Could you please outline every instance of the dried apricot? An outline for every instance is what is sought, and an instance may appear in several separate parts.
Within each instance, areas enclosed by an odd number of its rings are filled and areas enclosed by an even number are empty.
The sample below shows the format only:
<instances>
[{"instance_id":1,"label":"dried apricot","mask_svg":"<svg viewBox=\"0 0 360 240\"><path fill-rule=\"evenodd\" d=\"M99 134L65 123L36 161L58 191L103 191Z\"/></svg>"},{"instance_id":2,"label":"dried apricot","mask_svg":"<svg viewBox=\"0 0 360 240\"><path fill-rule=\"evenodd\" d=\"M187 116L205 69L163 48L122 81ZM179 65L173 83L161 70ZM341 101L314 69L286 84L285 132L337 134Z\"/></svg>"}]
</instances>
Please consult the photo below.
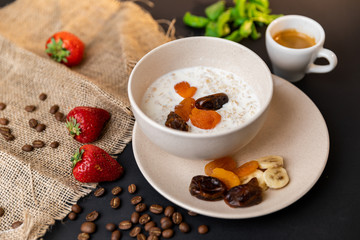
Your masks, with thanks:
<instances>
[{"instance_id":1,"label":"dried apricot","mask_svg":"<svg viewBox=\"0 0 360 240\"><path fill-rule=\"evenodd\" d=\"M205 174L209 176L212 174L213 169L218 168L222 168L229 171L233 171L236 167L237 164L235 160L232 158L228 156L225 157L216 159L210 162L205 165Z\"/></svg>"},{"instance_id":2,"label":"dried apricot","mask_svg":"<svg viewBox=\"0 0 360 240\"><path fill-rule=\"evenodd\" d=\"M242 178L256 171L259 166L259 164L258 162L253 160L245 163L234 170L234 173L240 178Z\"/></svg>"},{"instance_id":3,"label":"dried apricot","mask_svg":"<svg viewBox=\"0 0 360 240\"><path fill-rule=\"evenodd\" d=\"M200 110L196 108L193 108L190 115L190 119L192 124L197 127L203 129L213 129L221 120L221 115L216 112L212 110Z\"/></svg>"},{"instance_id":4,"label":"dried apricot","mask_svg":"<svg viewBox=\"0 0 360 240\"><path fill-rule=\"evenodd\" d=\"M214 168L212 172L211 177L214 177L218 179L224 183L226 185L227 189L231 189L233 187L240 185L240 180L238 176L234 173L231 171L226 170L222 168Z\"/></svg>"},{"instance_id":5,"label":"dried apricot","mask_svg":"<svg viewBox=\"0 0 360 240\"><path fill-rule=\"evenodd\" d=\"M177 93L184 98L189 98L193 97L197 90L197 88L195 87L191 87L189 83L185 81L181 82L180 82L175 85L174 88Z\"/></svg>"},{"instance_id":6,"label":"dried apricot","mask_svg":"<svg viewBox=\"0 0 360 240\"><path fill-rule=\"evenodd\" d=\"M193 98L184 98L179 104L175 106L175 113L181 117L184 121L188 121L189 120L189 116L191 112L194 107L195 101Z\"/></svg>"}]
</instances>

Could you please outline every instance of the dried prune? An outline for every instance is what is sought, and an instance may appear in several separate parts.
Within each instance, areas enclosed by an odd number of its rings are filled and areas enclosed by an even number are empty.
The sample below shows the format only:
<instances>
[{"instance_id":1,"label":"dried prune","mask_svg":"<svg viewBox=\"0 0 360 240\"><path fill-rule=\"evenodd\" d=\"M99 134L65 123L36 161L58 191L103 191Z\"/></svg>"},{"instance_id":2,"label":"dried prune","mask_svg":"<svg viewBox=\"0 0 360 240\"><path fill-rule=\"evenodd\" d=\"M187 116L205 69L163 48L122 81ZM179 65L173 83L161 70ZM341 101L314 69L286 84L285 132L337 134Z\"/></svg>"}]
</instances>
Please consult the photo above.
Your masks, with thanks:
<instances>
[{"instance_id":1,"label":"dried prune","mask_svg":"<svg viewBox=\"0 0 360 240\"><path fill-rule=\"evenodd\" d=\"M253 178L249 183L242 185L236 186L230 189L227 193L224 199L225 203L231 207L235 208L240 207L246 207L258 204L262 201L262 190L259 186L258 182L256 178Z\"/></svg>"},{"instance_id":2,"label":"dried prune","mask_svg":"<svg viewBox=\"0 0 360 240\"><path fill-rule=\"evenodd\" d=\"M184 131L189 131L189 128L187 124L179 115L172 111L167 117L167 119L165 123L165 127L166 126L173 129Z\"/></svg>"},{"instance_id":3,"label":"dried prune","mask_svg":"<svg viewBox=\"0 0 360 240\"><path fill-rule=\"evenodd\" d=\"M221 108L225 104L229 101L227 94L223 93L216 93L218 94L214 94L210 95L200 98L195 101L195 107L199 109L208 110L217 110Z\"/></svg>"},{"instance_id":4,"label":"dried prune","mask_svg":"<svg viewBox=\"0 0 360 240\"><path fill-rule=\"evenodd\" d=\"M191 181L189 188L191 195L197 197L198 199L210 201L214 201L223 199L225 195L226 191L226 187L224 183L223 183L218 179L213 177L201 175L197 175L199 176L194 176Z\"/></svg>"}]
</instances>

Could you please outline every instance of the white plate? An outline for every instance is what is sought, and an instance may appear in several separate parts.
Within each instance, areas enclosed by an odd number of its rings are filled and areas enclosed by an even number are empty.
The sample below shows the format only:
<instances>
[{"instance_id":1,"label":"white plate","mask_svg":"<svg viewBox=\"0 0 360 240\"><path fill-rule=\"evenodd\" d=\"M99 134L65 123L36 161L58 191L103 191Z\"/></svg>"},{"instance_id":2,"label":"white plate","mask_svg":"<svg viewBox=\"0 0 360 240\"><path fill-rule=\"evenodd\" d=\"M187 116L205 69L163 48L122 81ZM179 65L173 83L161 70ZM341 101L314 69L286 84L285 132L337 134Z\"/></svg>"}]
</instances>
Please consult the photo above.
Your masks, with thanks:
<instances>
[{"instance_id":1,"label":"white plate","mask_svg":"<svg viewBox=\"0 0 360 240\"><path fill-rule=\"evenodd\" d=\"M263 200L260 204L245 208L229 208L224 201L210 202L200 200L190 195L188 188L192 177L196 175L204 175L204 167L208 161L183 159L169 154L158 148L144 135L135 123L133 134L133 149L136 161L141 171L149 183L162 195L177 205L200 214L213 217L235 219L247 218L265 215L279 210L290 205L300 198L310 190L319 178L326 164L329 151L329 137L326 124L320 112L314 103L300 90L290 83L274 75L274 94L268 117L264 126L254 140L234 156L239 165L244 162L267 155L280 155L284 157L284 164L290 178L290 182L285 188L277 190L270 189L265 192Z\"/></svg>"}]
</instances>

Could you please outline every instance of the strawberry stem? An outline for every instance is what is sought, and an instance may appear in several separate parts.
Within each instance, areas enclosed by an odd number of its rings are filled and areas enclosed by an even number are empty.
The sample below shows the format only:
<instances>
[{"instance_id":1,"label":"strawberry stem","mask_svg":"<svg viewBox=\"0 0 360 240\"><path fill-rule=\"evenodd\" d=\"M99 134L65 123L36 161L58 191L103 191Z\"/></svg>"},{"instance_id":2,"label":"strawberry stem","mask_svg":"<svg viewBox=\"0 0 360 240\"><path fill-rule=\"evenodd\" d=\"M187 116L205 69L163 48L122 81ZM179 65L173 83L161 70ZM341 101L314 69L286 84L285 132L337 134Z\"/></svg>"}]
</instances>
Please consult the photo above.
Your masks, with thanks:
<instances>
[{"instance_id":1,"label":"strawberry stem","mask_svg":"<svg viewBox=\"0 0 360 240\"><path fill-rule=\"evenodd\" d=\"M77 136L81 134L80 124L78 123L77 122L75 118L73 117L69 117L69 121L68 119L65 124L69 131L69 134L73 137Z\"/></svg>"},{"instance_id":2,"label":"strawberry stem","mask_svg":"<svg viewBox=\"0 0 360 240\"><path fill-rule=\"evenodd\" d=\"M51 42L47 44L47 47L46 52L50 54L53 59L58 62L63 62L67 63L67 57L70 56L70 51L63 47L63 42L61 38L60 37L56 43L56 40L53 38L51 38Z\"/></svg>"},{"instance_id":3,"label":"strawberry stem","mask_svg":"<svg viewBox=\"0 0 360 240\"><path fill-rule=\"evenodd\" d=\"M79 149L77 149L74 155L71 159L72 163L72 168L74 168L77 162L78 162L82 160L82 156L84 152L84 150L83 148L80 152Z\"/></svg>"}]
</instances>

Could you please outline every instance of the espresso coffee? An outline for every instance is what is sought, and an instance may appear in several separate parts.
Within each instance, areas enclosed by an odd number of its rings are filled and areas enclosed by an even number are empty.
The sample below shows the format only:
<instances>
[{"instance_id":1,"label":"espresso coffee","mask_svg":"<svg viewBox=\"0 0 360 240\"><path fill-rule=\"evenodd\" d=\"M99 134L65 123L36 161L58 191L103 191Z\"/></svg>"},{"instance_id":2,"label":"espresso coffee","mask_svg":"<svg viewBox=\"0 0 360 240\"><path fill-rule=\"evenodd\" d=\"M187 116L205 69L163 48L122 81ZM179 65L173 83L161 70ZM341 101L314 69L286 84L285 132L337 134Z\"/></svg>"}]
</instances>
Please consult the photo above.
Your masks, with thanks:
<instances>
[{"instance_id":1,"label":"espresso coffee","mask_svg":"<svg viewBox=\"0 0 360 240\"><path fill-rule=\"evenodd\" d=\"M306 34L296 31L298 30L292 29L286 29L275 34L273 37L274 40L281 45L290 48L301 49L310 47L316 44L315 39L311 37Z\"/></svg>"}]
</instances>

